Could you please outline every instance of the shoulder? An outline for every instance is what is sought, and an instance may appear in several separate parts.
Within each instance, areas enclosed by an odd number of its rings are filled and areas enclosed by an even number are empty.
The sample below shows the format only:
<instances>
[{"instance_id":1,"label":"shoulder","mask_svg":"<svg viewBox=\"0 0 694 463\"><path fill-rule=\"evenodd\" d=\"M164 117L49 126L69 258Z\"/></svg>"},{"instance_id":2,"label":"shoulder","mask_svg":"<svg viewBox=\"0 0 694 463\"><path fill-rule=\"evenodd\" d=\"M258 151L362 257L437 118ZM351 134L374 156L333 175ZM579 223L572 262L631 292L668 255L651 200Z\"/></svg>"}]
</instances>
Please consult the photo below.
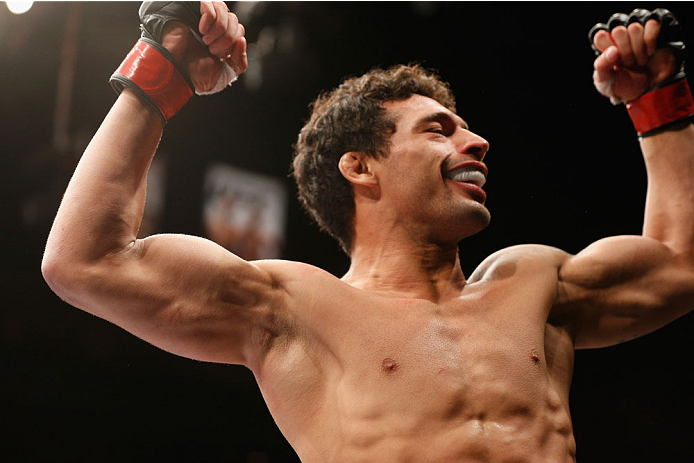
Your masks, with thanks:
<instances>
[{"instance_id":1,"label":"shoulder","mask_svg":"<svg viewBox=\"0 0 694 463\"><path fill-rule=\"evenodd\" d=\"M352 299L356 297L357 289L343 282L339 278L327 271L315 266L301 262L281 260L264 260L251 262L257 267L268 275L275 290L281 292L290 311L296 313L304 312L308 310L329 307L347 299Z\"/></svg>"},{"instance_id":2,"label":"shoulder","mask_svg":"<svg viewBox=\"0 0 694 463\"><path fill-rule=\"evenodd\" d=\"M250 262L256 267L264 272L278 285L288 289L292 287L312 286L319 282L323 284L345 285L337 277L326 271L318 267L306 263L284 260L259 260Z\"/></svg>"},{"instance_id":3,"label":"shoulder","mask_svg":"<svg viewBox=\"0 0 694 463\"><path fill-rule=\"evenodd\" d=\"M523 244L502 249L492 254L479 264L468 280L471 283L486 280L494 280L514 275L531 274L538 275L544 272L551 272L556 275L560 267L572 256L568 253L552 246L534 244Z\"/></svg>"}]
</instances>

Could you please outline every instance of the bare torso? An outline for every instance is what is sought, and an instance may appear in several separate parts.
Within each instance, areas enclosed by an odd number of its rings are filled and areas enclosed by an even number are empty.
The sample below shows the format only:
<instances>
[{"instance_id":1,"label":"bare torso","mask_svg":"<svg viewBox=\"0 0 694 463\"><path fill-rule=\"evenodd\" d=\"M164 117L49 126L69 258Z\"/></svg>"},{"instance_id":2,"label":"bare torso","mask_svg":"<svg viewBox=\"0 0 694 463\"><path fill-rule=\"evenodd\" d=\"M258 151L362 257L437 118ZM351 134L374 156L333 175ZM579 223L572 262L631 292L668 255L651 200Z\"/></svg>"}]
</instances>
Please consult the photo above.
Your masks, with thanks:
<instances>
[{"instance_id":1,"label":"bare torso","mask_svg":"<svg viewBox=\"0 0 694 463\"><path fill-rule=\"evenodd\" d=\"M402 298L353 288L323 271L301 264L289 264L297 282L289 282L288 290L302 293L298 300L307 300L285 334L268 340L265 358L252 368L275 421L304 462L422 462L471 461L500 462L549 461L554 462L575 461L575 448L568 402L573 362L573 343L567 331L551 323L550 308L557 292L556 251L533 246L530 253L519 247L494 256L455 299L435 303L422 299Z\"/></svg>"}]
</instances>

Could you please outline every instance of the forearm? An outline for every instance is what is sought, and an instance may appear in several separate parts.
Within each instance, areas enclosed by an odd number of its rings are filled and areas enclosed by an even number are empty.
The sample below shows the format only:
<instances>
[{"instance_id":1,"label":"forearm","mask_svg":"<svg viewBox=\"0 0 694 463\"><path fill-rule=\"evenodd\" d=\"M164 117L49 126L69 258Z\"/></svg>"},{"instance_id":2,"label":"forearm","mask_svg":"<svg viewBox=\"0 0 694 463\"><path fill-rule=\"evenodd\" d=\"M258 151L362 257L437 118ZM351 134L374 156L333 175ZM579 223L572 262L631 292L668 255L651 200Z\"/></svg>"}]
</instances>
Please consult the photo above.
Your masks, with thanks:
<instances>
[{"instance_id":1,"label":"forearm","mask_svg":"<svg viewBox=\"0 0 694 463\"><path fill-rule=\"evenodd\" d=\"M84 153L69 184L50 233L44 258L44 267L51 264L70 266L92 263L110 254L123 249L135 240L144 208L146 185L146 173L162 133L162 125L157 115L127 89L119 97Z\"/></svg>"},{"instance_id":2,"label":"forearm","mask_svg":"<svg viewBox=\"0 0 694 463\"><path fill-rule=\"evenodd\" d=\"M684 127L668 130L656 135L643 138L641 144L648 176L648 186L644 218L643 235L661 241L677 254L694 257L694 125L690 123Z\"/></svg>"}]
</instances>

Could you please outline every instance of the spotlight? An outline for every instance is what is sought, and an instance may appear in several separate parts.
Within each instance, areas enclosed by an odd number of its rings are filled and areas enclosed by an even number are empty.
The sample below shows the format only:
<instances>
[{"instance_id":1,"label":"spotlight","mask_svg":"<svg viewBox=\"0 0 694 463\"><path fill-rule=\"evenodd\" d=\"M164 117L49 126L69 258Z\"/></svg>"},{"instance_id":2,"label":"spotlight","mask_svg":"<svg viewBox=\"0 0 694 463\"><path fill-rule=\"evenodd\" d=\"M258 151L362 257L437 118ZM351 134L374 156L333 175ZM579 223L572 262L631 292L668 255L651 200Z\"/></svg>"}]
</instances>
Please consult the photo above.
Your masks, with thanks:
<instances>
[{"instance_id":1,"label":"spotlight","mask_svg":"<svg viewBox=\"0 0 694 463\"><path fill-rule=\"evenodd\" d=\"M22 14L27 12L32 6L34 2L32 1L7 1L6 3L7 7L11 13L18 14Z\"/></svg>"}]
</instances>

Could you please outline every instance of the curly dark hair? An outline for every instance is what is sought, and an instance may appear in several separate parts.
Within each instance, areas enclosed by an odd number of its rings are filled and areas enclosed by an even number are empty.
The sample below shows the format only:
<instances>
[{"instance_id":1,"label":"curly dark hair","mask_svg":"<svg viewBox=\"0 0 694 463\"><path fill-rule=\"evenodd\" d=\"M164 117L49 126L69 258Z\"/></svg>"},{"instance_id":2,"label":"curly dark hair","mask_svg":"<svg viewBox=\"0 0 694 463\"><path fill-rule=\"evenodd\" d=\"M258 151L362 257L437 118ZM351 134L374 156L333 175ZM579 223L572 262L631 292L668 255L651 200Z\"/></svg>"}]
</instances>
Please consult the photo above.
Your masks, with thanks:
<instances>
[{"instance_id":1,"label":"curly dark hair","mask_svg":"<svg viewBox=\"0 0 694 463\"><path fill-rule=\"evenodd\" d=\"M455 100L448 84L440 79L435 71L426 69L416 64L394 66L388 69L376 68L359 77L349 78L334 90L322 93L312 104L312 115L300 132L295 148L292 173L297 183L299 197L303 205L321 228L337 239L345 252L350 255L353 232L354 200L351 184L339 171L338 162L345 152L355 151L377 158L388 156L390 138L396 127L394 117L389 117L383 106L385 102L404 100L415 94L431 98L455 113Z\"/></svg>"}]
</instances>

